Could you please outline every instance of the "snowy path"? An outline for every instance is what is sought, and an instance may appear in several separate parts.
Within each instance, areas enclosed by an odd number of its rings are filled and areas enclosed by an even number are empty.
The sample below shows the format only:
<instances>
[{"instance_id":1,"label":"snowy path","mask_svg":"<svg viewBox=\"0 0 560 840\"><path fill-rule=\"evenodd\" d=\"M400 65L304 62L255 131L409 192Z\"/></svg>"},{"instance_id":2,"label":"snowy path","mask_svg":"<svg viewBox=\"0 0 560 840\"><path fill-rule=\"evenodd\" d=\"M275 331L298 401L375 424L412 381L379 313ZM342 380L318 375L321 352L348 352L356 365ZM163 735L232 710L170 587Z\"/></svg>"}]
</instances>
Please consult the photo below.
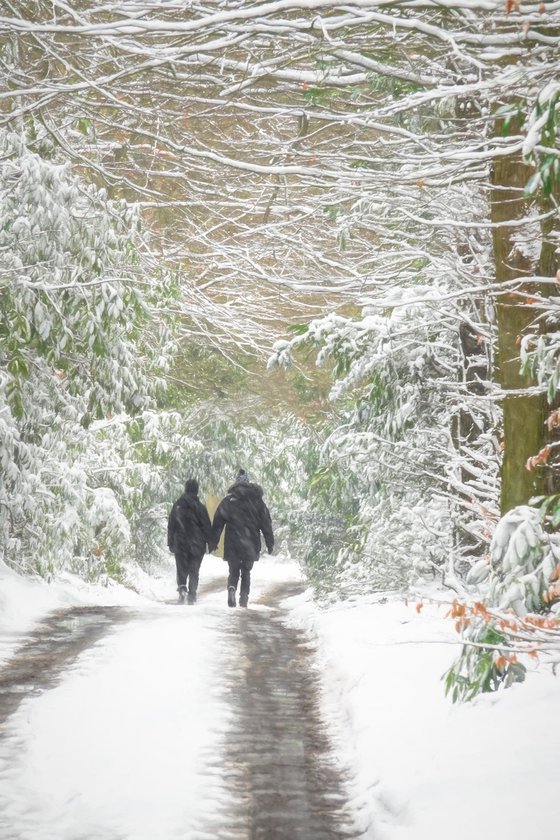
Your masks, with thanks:
<instances>
[{"instance_id":1,"label":"snowy path","mask_svg":"<svg viewBox=\"0 0 560 840\"><path fill-rule=\"evenodd\" d=\"M0 692L0 825L0 840L121 840L330 840L352 836L339 769L331 755L319 714L312 653L305 635L285 625L278 603L298 586L292 583L270 589L250 610L227 610L223 591L207 590L196 607L155 605L144 609L92 608L66 612L34 635L11 666L4 669Z\"/></svg>"},{"instance_id":2,"label":"snowy path","mask_svg":"<svg viewBox=\"0 0 560 840\"><path fill-rule=\"evenodd\" d=\"M76 607L51 613L29 636L25 643L0 672L0 727L28 696L38 694L56 684L65 668L75 660L81 652L96 642L110 627L127 618L126 611L118 607Z\"/></svg>"}]
</instances>

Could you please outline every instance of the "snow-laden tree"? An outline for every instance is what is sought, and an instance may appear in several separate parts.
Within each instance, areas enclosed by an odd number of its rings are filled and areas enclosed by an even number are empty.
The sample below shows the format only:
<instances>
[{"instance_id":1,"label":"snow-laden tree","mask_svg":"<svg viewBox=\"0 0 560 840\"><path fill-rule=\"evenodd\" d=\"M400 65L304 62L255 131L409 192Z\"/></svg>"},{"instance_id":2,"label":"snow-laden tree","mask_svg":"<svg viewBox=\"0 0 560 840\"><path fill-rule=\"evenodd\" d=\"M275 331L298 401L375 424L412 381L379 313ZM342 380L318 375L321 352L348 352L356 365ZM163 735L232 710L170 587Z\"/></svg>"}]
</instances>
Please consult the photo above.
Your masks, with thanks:
<instances>
[{"instance_id":1,"label":"snow-laden tree","mask_svg":"<svg viewBox=\"0 0 560 840\"><path fill-rule=\"evenodd\" d=\"M2 480L0 486L0 542L3 557L16 566L46 573L65 566L103 567L131 541L130 522L117 491L104 478L115 456L108 453L97 424L117 413L137 414L154 406L159 340L149 323L148 306L153 293L144 289L134 242L137 219L123 204L108 201L103 191L83 181L67 164L60 164L46 145L41 154L28 150L22 135L3 132L0 138L0 307L0 412ZM123 458L116 469L127 470Z\"/></svg>"},{"instance_id":2,"label":"snow-laden tree","mask_svg":"<svg viewBox=\"0 0 560 840\"><path fill-rule=\"evenodd\" d=\"M254 347L267 341L262 325L274 332L280 319L306 307L341 305L363 297L373 306L379 289L405 281L413 262L427 259L436 289L458 277L496 302L497 379L503 395L505 427L503 511L542 488L539 471L527 475L524 464L543 439L544 393L525 392L530 379L518 371L518 339L535 319L531 296L554 276L555 193L557 180L556 92L557 4L456 0L436 4L365 0L341 4L333 0L168 4L122 0L108 8L83 0L71 8L59 2L38 3L32 15L25 4L14 0L0 19L5 67L10 70L10 88L3 96L6 122L38 118L69 155L89 165L117 191L142 197L159 249L185 271L185 309L195 330L208 335L210 330ZM483 231L493 240L485 261L473 260L468 241ZM450 257L436 265L431 257L446 239ZM449 188L464 185L463 203L449 202ZM461 248L452 243L456 232L463 232Z\"/></svg>"},{"instance_id":3,"label":"snow-laden tree","mask_svg":"<svg viewBox=\"0 0 560 840\"><path fill-rule=\"evenodd\" d=\"M402 468L407 456L416 500L399 501L388 470L385 484L396 513L446 498L470 536L452 549L459 557L489 542L496 511L498 454L495 404L504 407L503 465L500 506L504 512L547 488L542 463L529 472L525 465L547 442L545 386L520 369L519 351L529 335L545 336L552 324L534 321L558 271L557 88L558 4L470 0L419 3L390 0L283 0L182 4L125 0L112 4L39 2L31 14L26 4L13 0L0 19L2 58L11 82L1 99L5 124L38 123L72 158L96 173L115 194L139 197L151 229L153 251L183 274L185 323L190 335L206 336L223 349L267 347L286 321L306 321L336 309L346 320L344 329L360 337L366 317L388 318L386 310L417 289L432 289L432 328L427 332L421 301L407 326L413 338L397 335L400 362L393 379L381 378L389 417L410 405L420 406L400 440L382 444ZM374 435L379 435L380 415L370 412L366 428L357 408L379 376L374 364L378 349L375 338L346 353L350 370L344 399L355 399L330 439L344 442L345 472L361 475L361 457L376 455ZM423 345L434 336L438 371L411 381L408 358L430 358ZM368 488L360 515L366 530L379 514ZM447 539L431 520L435 553L447 554ZM413 457L424 448L421 434L430 434L431 461ZM358 516L355 499L348 500L350 516Z\"/></svg>"},{"instance_id":4,"label":"snow-laden tree","mask_svg":"<svg viewBox=\"0 0 560 840\"><path fill-rule=\"evenodd\" d=\"M340 407L343 420L336 425L321 448L316 486L321 490L325 506L346 517L344 542L336 546L333 573L348 570L348 578L385 587L407 584L418 575L442 571L451 582L488 543L488 519L498 516L497 437L491 432L497 421L492 402L482 402L476 410L468 404L464 358L457 338L459 314L448 304L446 313L442 311L442 300L453 296L447 288L417 285L388 292L383 306L364 307L361 319L331 316L301 328L291 342L278 342L271 363L289 365L302 348L317 348L317 364L331 364L336 379L330 396ZM328 480L331 484L328 493L323 492Z\"/></svg>"}]
</instances>

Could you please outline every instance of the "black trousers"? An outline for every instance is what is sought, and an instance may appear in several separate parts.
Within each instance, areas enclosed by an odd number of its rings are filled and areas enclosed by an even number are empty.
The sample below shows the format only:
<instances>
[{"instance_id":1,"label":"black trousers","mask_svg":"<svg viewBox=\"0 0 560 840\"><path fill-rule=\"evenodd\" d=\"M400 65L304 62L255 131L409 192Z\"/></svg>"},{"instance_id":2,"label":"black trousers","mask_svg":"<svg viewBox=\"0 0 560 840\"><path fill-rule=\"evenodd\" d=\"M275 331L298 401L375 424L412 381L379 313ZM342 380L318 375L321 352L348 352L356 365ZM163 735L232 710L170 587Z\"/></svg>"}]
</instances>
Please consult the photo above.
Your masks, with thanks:
<instances>
[{"instance_id":1,"label":"black trousers","mask_svg":"<svg viewBox=\"0 0 560 840\"><path fill-rule=\"evenodd\" d=\"M187 580L188 582L188 594L192 597L196 597L199 580L199 572L201 563L203 558L203 554L189 552L187 551L176 551L175 555L177 574L177 583L178 589L187 589Z\"/></svg>"},{"instance_id":2,"label":"black trousers","mask_svg":"<svg viewBox=\"0 0 560 840\"><path fill-rule=\"evenodd\" d=\"M247 600L250 590L250 575L254 564L254 560L245 559L241 560L236 559L234 560L228 560L229 573L228 580L228 588L233 587L237 590L239 579L241 576L240 597L241 600Z\"/></svg>"}]
</instances>

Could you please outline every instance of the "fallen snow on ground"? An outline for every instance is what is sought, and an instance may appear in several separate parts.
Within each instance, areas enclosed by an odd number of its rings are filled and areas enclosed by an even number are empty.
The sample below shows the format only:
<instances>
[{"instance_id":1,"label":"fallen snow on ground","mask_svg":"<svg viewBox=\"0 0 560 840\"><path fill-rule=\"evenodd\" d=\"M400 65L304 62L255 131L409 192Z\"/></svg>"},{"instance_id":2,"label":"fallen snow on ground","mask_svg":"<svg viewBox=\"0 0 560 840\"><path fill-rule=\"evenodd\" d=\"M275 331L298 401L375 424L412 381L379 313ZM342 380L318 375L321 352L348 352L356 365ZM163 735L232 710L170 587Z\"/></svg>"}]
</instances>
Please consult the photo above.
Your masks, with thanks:
<instances>
[{"instance_id":1,"label":"fallen snow on ground","mask_svg":"<svg viewBox=\"0 0 560 840\"><path fill-rule=\"evenodd\" d=\"M227 566L219 558L207 557L202 566L200 600L196 608L174 606L176 595L172 564L156 578L128 570L131 591L122 586L92 587L68 576L52 586L19 578L0 564L0 653L11 650L26 631L50 609L86 603L124 604L137 612L138 619L118 627L78 657L59 686L25 700L6 725L0 751L0 812L5 825L17 840L51 840L55 827L58 840L87 840L104 837L138 840L197 837L212 802L227 801L220 760L229 723L227 700L221 692L221 673L234 652L223 645L230 614L225 604ZM421 614L400 600L364 598L320 610L307 593L284 602L288 620L317 638L317 675L321 682L323 710L341 766L350 768L349 793L365 840L519 840L557 836L556 769L560 738L555 721L560 699L560 682L543 666L528 675L525 684L455 707L445 698L441 677L458 652L457 637L443 610L427 604ZM262 610L257 598L281 581L301 579L297 566L264 555L253 573L251 608Z\"/></svg>"},{"instance_id":2,"label":"fallen snow on ground","mask_svg":"<svg viewBox=\"0 0 560 840\"><path fill-rule=\"evenodd\" d=\"M442 608L425 606L421 614L400 600L376 603L363 599L318 611L307 594L290 600L293 622L317 635L325 712L342 760L354 769L355 778L350 787L363 830L371 840L497 840L521 840L556 836L558 819L556 774L560 737L555 717L560 704L560 681L544 668L528 674L525 684L482 696L469 704L454 706L445 697L441 677L459 651L453 627Z\"/></svg>"},{"instance_id":3,"label":"fallen snow on ground","mask_svg":"<svg viewBox=\"0 0 560 840\"><path fill-rule=\"evenodd\" d=\"M127 585L119 584L109 579L95 584L88 583L77 576L67 573L60 574L54 582L48 583L38 577L33 578L21 576L0 561L0 666L11 656L26 633L48 612L71 607L90 605L109 605L140 606L151 601L171 601L177 597L174 560L170 554L169 563L150 576L136 565L124 566L124 578ZM225 588L226 564L218 557L206 555L201 570L201 582L205 584L222 581Z\"/></svg>"},{"instance_id":4,"label":"fallen snow on ground","mask_svg":"<svg viewBox=\"0 0 560 840\"><path fill-rule=\"evenodd\" d=\"M25 577L17 574L0 561L0 666L10 657L22 639L44 615L55 610L78 606L98 604L111 605L133 605L143 602L138 592L124 586L108 581L106 585L98 584L88 584L75 575L64 573L54 583L47 583L39 577L35 578ZM152 591L146 592L147 597L153 597L153 590L159 589L161 594L161 581L150 577L149 582Z\"/></svg>"},{"instance_id":5,"label":"fallen snow on ground","mask_svg":"<svg viewBox=\"0 0 560 840\"><path fill-rule=\"evenodd\" d=\"M26 699L9 720L0 749L0 837L24 840L90 840L94 838L122 838L144 840L198 837L198 825L216 801L223 801L224 782L207 757L222 753L228 710L215 689L225 664L220 625L226 609L187 610L185 606L158 607L117 628L80 656L59 685L38 698Z\"/></svg>"},{"instance_id":6,"label":"fallen snow on ground","mask_svg":"<svg viewBox=\"0 0 560 840\"><path fill-rule=\"evenodd\" d=\"M224 676L239 654L226 635L232 621L226 598L226 564L211 555L202 564L200 603L194 608L177 604L173 575L150 580L138 572L134 582L137 590L159 594L155 601L113 586L105 602L119 600L130 609L130 621L118 625L80 655L57 686L37 696L32 691L5 724L0 742L0 840L74 840L185 840L217 840L210 824L226 825L231 805L228 781L236 768L224 766L226 735L232 724ZM17 606L9 598L27 598L25 627L45 609L99 600L104 592L78 585L73 594L68 580L48 587L3 574L6 615L16 616ZM301 579L295 564L270 562L254 569L252 595L256 599L280 581Z\"/></svg>"}]
</instances>

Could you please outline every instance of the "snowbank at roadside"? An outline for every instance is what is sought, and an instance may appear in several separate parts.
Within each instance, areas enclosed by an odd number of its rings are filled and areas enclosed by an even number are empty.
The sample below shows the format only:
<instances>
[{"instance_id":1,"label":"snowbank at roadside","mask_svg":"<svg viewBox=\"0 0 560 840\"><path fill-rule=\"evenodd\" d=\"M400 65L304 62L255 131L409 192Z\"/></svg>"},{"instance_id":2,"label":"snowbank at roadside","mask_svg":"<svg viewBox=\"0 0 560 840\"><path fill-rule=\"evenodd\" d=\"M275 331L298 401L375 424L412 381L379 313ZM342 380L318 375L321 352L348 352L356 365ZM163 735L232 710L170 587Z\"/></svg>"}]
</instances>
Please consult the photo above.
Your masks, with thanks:
<instances>
[{"instance_id":1,"label":"snowbank at roadside","mask_svg":"<svg viewBox=\"0 0 560 840\"><path fill-rule=\"evenodd\" d=\"M470 704L454 705L445 697L441 677L459 651L452 623L444 618L444 609L426 606L419 616L414 607L393 599L383 603L362 599L318 611L308 594L288 600L293 623L310 631L317 639L325 718L330 722L339 756L355 777L350 786L361 829L368 840L470 840L521 840L556 836L558 815L556 770L560 736L554 719L560 704L560 682L544 667L528 674L525 683L494 694L483 695Z\"/></svg>"}]
</instances>

